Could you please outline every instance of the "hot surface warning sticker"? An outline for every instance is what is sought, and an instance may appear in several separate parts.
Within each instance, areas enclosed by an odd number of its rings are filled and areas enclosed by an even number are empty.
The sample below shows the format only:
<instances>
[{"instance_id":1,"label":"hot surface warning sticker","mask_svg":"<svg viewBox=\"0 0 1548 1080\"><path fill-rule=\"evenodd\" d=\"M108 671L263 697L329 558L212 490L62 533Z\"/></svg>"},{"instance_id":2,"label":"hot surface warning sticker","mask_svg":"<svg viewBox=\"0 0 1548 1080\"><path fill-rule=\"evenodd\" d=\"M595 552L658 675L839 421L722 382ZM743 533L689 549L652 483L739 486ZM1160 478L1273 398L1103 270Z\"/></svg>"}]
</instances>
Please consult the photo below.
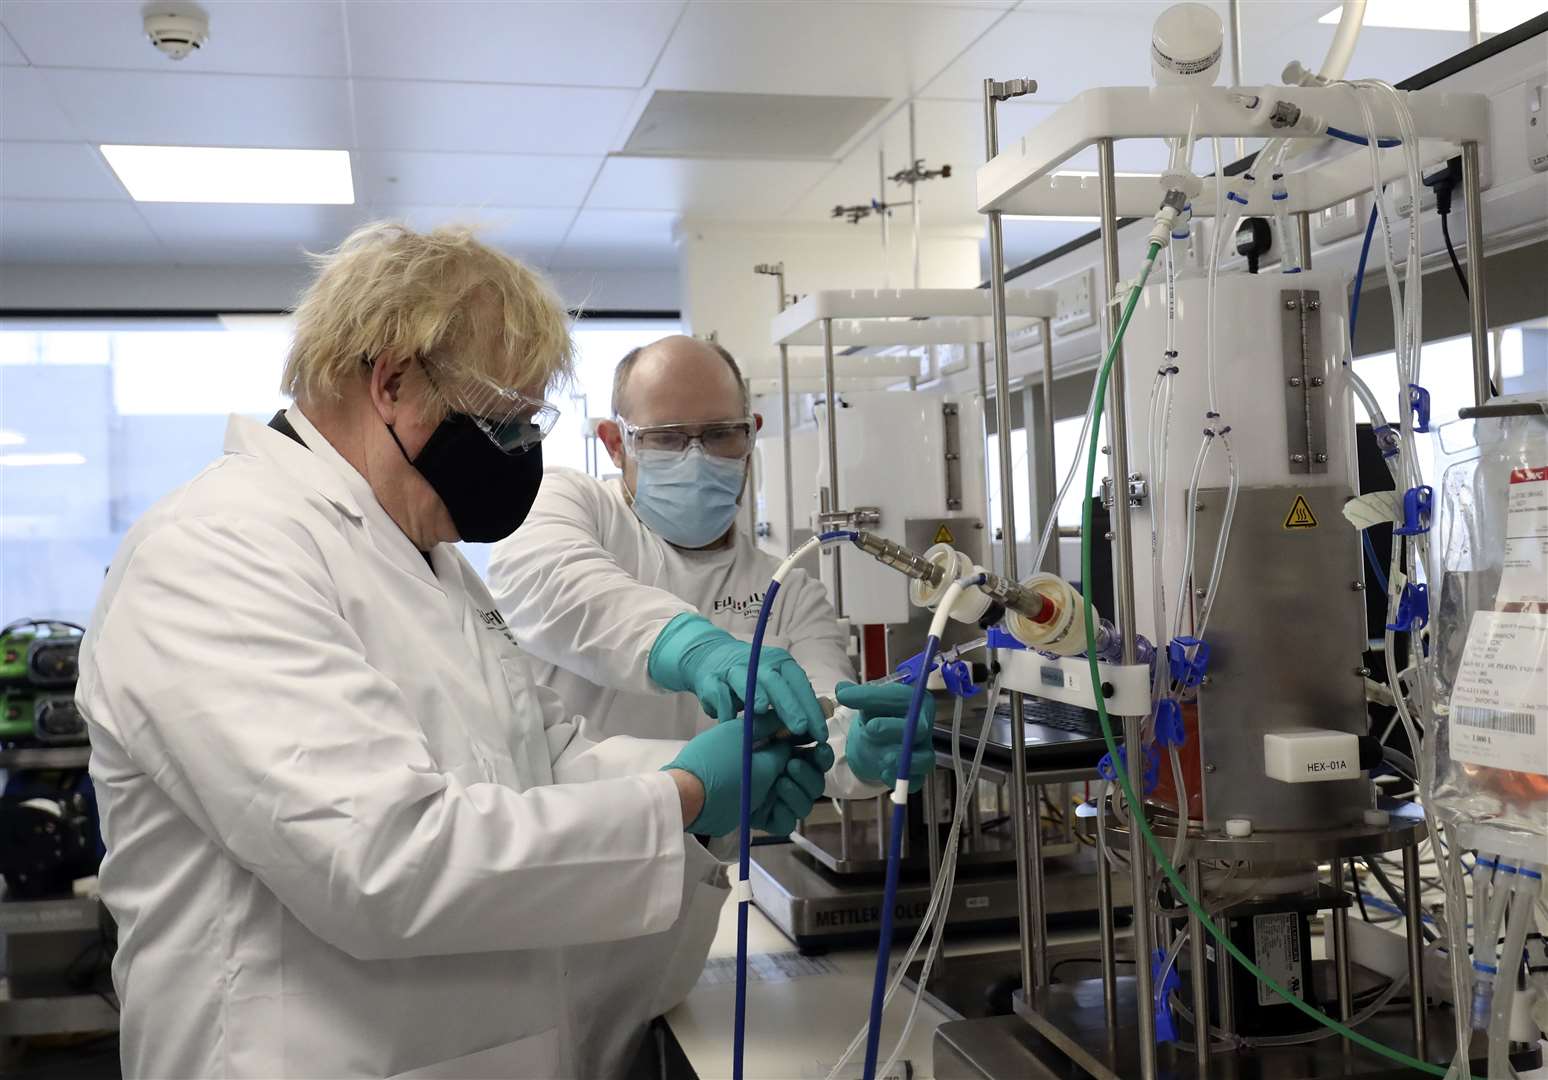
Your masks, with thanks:
<instances>
[{"instance_id":1,"label":"hot surface warning sticker","mask_svg":"<svg viewBox=\"0 0 1548 1080\"><path fill-rule=\"evenodd\" d=\"M1295 499L1283 522L1283 528L1287 530L1298 530L1313 529L1318 527L1318 521L1303 495L1297 494Z\"/></svg>"},{"instance_id":2,"label":"hot surface warning sticker","mask_svg":"<svg viewBox=\"0 0 1548 1080\"><path fill-rule=\"evenodd\" d=\"M1270 978L1297 997L1305 1000L1305 989L1302 983L1303 966L1297 916L1292 913L1254 915L1253 928L1256 965ZM1263 982L1257 984L1258 1005L1289 1005Z\"/></svg>"},{"instance_id":3,"label":"hot surface warning sticker","mask_svg":"<svg viewBox=\"0 0 1548 1080\"><path fill-rule=\"evenodd\" d=\"M938 529L934 536L933 542L937 544L943 543L948 544L955 544L953 535L946 524L943 523Z\"/></svg>"},{"instance_id":4,"label":"hot surface warning sticker","mask_svg":"<svg viewBox=\"0 0 1548 1080\"><path fill-rule=\"evenodd\" d=\"M1449 732L1451 756L1459 761L1504 769L1548 775L1548 614L1520 611L1509 612L1479 611L1474 614L1452 695Z\"/></svg>"}]
</instances>

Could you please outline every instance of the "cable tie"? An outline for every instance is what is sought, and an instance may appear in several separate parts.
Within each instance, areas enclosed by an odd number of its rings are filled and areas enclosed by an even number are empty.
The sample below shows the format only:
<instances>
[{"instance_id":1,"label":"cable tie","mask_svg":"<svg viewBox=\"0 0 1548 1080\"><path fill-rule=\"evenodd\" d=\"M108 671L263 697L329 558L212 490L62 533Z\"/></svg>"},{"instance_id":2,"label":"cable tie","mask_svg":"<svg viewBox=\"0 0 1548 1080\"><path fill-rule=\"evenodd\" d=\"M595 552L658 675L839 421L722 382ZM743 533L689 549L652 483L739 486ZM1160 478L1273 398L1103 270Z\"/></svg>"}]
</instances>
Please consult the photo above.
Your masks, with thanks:
<instances>
[{"instance_id":1,"label":"cable tie","mask_svg":"<svg viewBox=\"0 0 1548 1080\"><path fill-rule=\"evenodd\" d=\"M1481 854L1475 857L1475 866L1480 866L1489 869L1496 869L1499 865L1497 861Z\"/></svg>"},{"instance_id":2,"label":"cable tie","mask_svg":"<svg viewBox=\"0 0 1548 1080\"><path fill-rule=\"evenodd\" d=\"M1472 964L1474 970L1484 974L1497 975L1499 971L1495 965L1474 960Z\"/></svg>"},{"instance_id":3,"label":"cable tie","mask_svg":"<svg viewBox=\"0 0 1548 1080\"><path fill-rule=\"evenodd\" d=\"M1542 880L1543 875L1540 872L1523 867L1516 870L1520 876L1529 878L1535 880Z\"/></svg>"}]
</instances>

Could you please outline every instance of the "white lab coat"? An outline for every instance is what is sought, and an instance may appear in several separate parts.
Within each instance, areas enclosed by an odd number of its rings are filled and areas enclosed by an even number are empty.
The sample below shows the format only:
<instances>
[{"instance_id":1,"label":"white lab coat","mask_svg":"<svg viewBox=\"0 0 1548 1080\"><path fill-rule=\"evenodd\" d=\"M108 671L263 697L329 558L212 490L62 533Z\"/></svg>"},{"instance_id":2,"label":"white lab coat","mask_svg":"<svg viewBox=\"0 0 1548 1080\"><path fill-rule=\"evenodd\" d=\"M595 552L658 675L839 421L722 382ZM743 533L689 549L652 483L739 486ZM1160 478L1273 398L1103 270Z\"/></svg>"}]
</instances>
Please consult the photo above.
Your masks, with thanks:
<instances>
[{"instance_id":1,"label":"white lab coat","mask_svg":"<svg viewBox=\"0 0 1548 1080\"><path fill-rule=\"evenodd\" d=\"M377 503L365 482L294 408L289 418L312 450L250 420L232 418L225 455L133 527L113 563L83 646L78 698L90 724L92 766L108 850L101 872L102 897L120 926L113 981L122 999L122 1051L125 1076L316 1077L376 1076L555 1077L574 1073L573 987L563 976L564 946L665 931L677 918L685 877L705 874L704 853L686 854L679 800L670 777L657 771L678 745L623 739L591 744L554 693L537 685L478 577L450 544L432 550L433 570Z\"/></svg>"},{"instance_id":2,"label":"white lab coat","mask_svg":"<svg viewBox=\"0 0 1548 1080\"><path fill-rule=\"evenodd\" d=\"M571 469L548 469L534 506L520 530L494 547L488 572L490 588L523 650L538 658L537 678L583 715L586 734L686 739L714 724L691 693L662 691L649 680L646 662L657 635L677 615L694 611L743 640L751 640L762 598L778 563L737 530L731 546L716 551L685 551L666 542L641 522L627 501L621 480L600 481ZM573 950L569 969L597 1004L581 1042L591 1048L582 1062L588 1076L621 1076L650 1019L678 1004L692 988L704 965L729 888L723 874L689 886L677 924L666 934ZM820 582L797 568L782 583L766 632L764 644L789 649L820 694L855 676L835 615ZM843 743L851 712L841 708L830 723L830 743L838 760L828 775L827 794L840 798L873 797L884 789L854 779L844 761ZM658 986L655 994L621 993L623 986ZM714 852L729 856L735 848L718 842Z\"/></svg>"}]
</instances>

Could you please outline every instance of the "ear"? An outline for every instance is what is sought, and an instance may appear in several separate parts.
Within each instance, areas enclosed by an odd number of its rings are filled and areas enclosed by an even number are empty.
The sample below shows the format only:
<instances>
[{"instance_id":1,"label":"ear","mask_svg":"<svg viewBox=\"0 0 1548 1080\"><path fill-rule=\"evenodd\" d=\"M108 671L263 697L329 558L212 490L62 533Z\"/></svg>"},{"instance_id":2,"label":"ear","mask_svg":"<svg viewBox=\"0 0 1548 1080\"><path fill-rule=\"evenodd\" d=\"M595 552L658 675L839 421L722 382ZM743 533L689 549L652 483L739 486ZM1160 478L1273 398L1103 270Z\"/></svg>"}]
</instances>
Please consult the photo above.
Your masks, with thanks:
<instances>
[{"instance_id":1,"label":"ear","mask_svg":"<svg viewBox=\"0 0 1548 1080\"><path fill-rule=\"evenodd\" d=\"M755 424L755 432L761 431L764 423L764 419L761 413L754 413L753 417Z\"/></svg>"},{"instance_id":2,"label":"ear","mask_svg":"<svg viewBox=\"0 0 1548 1080\"><path fill-rule=\"evenodd\" d=\"M395 424L408 408L403 395L405 376L412 362L412 357L399 357L388 354L382 354L375 357L370 374L370 394L373 404L384 423Z\"/></svg>"},{"instance_id":3,"label":"ear","mask_svg":"<svg viewBox=\"0 0 1548 1080\"><path fill-rule=\"evenodd\" d=\"M612 461L618 468L622 469L624 465L623 433L617 422L612 420L603 420L598 422L596 430L598 436L607 450Z\"/></svg>"}]
</instances>

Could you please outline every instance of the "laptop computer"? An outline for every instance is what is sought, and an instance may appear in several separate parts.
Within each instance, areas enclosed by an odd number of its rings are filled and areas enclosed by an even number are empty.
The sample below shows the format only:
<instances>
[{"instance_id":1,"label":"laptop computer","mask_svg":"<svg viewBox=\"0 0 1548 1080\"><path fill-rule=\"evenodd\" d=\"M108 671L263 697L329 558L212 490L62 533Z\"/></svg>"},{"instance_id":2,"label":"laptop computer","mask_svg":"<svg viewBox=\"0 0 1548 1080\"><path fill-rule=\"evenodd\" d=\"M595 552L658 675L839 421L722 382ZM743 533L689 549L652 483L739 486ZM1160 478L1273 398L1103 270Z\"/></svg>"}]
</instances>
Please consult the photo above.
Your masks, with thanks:
<instances>
[{"instance_id":1,"label":"laptop computer","mask_svg":"<svg viewBox=\"0 0 1548 1080\"><path fill-rule=\"evenodd\" d=\"M1022 745L1034 754L1040 766L1077 767L1096 764L1107 751L1096 712L1077 706L1023 695L1022 704ZM1009 762L1013 736L1008 694L997 707L989 728L985 759L1002 765ZM964 719L961 735L961 752L966 758L976 751L982 715ZM951 752L950 720L938 714L934 734L937 752ZM1121 744L1121 725L1113 719L1114 730Z\"/></svg>"}]
</instances>

